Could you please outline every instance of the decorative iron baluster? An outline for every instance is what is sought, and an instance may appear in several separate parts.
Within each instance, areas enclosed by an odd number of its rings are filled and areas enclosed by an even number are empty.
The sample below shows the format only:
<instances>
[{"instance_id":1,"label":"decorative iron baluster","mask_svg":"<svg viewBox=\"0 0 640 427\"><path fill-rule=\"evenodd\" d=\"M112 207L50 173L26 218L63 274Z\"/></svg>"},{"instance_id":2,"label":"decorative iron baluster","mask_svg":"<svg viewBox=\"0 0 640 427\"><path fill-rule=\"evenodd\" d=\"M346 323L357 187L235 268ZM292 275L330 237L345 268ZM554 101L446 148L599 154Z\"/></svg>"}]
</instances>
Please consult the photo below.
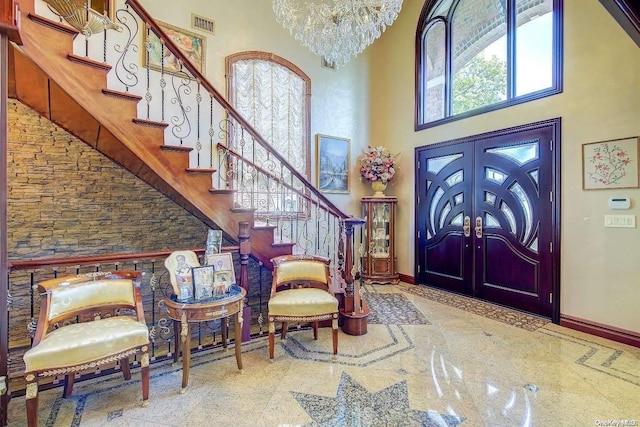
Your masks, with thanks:
<instances>
[{"instance_id":1,"label":"decorative iron baluster","mask_svg":"<svg viewBox=\"0 0 640 427\"><path fill-rule=\"evenodd\" d=\"M178 106L180 115L175 115L171 117L171 122L173 125L172 132L173 136L179 140L179 145L182 146L186 137L187 139L191 132L191 123L188 116L192 109L190 105L186 104L184 97L190 95L192 91L191 85L192 81L186 73L182 70L182 66L179 60L180 70L173 75L171 81L172 84L174 97L171 99L171 103Z\"/></svg>"},{"instance_id":2,"label":"decorative iron baluster","mask_svg":"<svg viewBox=\"0 0 640 427\"><path fill-rule=\"evenodd\" d=\"M116 19L127 32L128 34L126 45L122 47L119 43L114 44L114 51L120 54L116 62L114 69L116 77L125 86L125 92L129 92L130 88L136 86L139 81L137 74L139 69L137 62L137 54L139 50L139 46L133 42L138 38L139 29L139 25L134 15L130 12L128 7L125 9L119 9L116 13ZM127 56L131 51L135 54L135 59L129 60ZM150 61L147 56L147 67Z\"/></svg>"}]
</instances>

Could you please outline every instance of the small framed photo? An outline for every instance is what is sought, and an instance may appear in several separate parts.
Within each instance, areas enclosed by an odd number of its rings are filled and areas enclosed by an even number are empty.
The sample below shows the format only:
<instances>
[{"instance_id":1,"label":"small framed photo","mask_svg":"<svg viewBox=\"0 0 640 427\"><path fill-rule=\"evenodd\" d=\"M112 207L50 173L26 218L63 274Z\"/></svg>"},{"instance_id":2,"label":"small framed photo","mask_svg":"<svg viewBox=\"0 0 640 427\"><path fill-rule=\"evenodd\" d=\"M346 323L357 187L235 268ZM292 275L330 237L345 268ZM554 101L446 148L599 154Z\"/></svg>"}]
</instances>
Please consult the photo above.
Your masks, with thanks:
<instances>
[{"instance_id":1,"label":"small framed photo","mask_svg":"<svg viewBox=\"0 0 640 427\"><path fill-rule=\"evenodd\" d=\"M224 295L232 285L231 271L226 270L224 271L217 271L214 273L214 277L213 296L215 297Z\"/></svg>"},{"instance_id":2,"label":"small framed photo","mask_svg":"<svg viewBox=\"0 0 640 427\"><path fill-rule=\"evenodd\" d=\"M640 138L639 136L582 144L582 170L583 190L634 188L638 188L640 171L638 163L640 148Z\"/></svg>"},{"instance_id":3,"label":"small framed photo","mask_svg":"<svg viewBox=\"0 0 640 427\"><path fill-rule=\"evenodd\" d=\"M213 297L214 277L214 271L213 266L202 266L200 267L193 267L192 270L194 297L195 300L201 300Z\"/></svg>"},{"instance_id":4,"label":"small framed photo","mask_svg":"<svg viewBox=\"0 0 640 427\"><path fill-rule=\"evenodd\" d=\"M328 193L349 193L350 179L349 175L350 155L350 140L345 138L336 137L318 134L316 151L317 159L316 163L317 181L317 187L321 192Z\"/></svg>"},{"instance_id":5,"label":"small framed photo","mask_svg":"<svg viewBox=\"0 0 640 427\"><path fill-rule=\"evenodd\" d=\"M214 254L206 256L206 265L213 267L215 272L227 272L230 284L235 284L236 280L232 255L231 253L222 253L218 254Z\"/></svg>"}]
</instances>

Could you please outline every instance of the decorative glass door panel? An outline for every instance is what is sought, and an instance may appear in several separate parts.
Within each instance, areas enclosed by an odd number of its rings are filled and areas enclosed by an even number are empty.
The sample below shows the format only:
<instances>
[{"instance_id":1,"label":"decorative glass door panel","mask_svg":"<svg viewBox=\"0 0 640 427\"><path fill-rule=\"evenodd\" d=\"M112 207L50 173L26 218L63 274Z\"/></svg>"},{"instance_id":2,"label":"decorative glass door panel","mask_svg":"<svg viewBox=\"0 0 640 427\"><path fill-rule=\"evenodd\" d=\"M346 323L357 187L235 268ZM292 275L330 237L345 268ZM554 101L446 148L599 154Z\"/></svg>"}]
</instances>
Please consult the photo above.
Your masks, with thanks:
<instances>
[{"instance_id":1,"label":"decorative glass door panel","mask_svg":"<svg viewBox=\"0 0 640 427\"><path fill-rule=\"evenodd\" d=\"M552 127L548 126L461 143L419 150L416 154L419 160L416 213L417 235L417 282L431 285L485 299L545 316L551 316L552 257L551 253L553 204L553 163L551 145Z\"/></svg>"}]
</instances>

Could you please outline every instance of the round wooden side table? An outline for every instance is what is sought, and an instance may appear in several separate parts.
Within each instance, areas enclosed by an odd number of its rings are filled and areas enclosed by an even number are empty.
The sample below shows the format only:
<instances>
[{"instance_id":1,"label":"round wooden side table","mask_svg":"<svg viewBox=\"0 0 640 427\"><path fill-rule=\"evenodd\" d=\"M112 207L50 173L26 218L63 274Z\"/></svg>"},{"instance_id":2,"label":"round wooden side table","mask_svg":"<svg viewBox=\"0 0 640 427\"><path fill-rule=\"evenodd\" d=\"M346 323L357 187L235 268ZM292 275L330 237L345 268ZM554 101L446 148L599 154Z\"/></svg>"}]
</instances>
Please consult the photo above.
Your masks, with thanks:
<instances>
[{"instance_id":1,"label":"round wooden side table","mask_svg":"<svg viewBox=\"0 0 640 427\"><path fill-rule=\"evenodd\" d=\"M185 302L177 301L175 294L164 300L168 315L173 320L175 335L175 347L174 362L178 361L179 353L178 349L181 349L183 364L182 386L181 393L185 393L188 382L190 367L190 356L191 346L190 323L222 319L222 333L223 347L226 348L227 344L226 329L228 317L235 315L235 353L238 369L242 370L241 344L242 338L242 311L246 290L234 284L225 296L198 301L192 299Z\"/></svg>"}]
</instances>

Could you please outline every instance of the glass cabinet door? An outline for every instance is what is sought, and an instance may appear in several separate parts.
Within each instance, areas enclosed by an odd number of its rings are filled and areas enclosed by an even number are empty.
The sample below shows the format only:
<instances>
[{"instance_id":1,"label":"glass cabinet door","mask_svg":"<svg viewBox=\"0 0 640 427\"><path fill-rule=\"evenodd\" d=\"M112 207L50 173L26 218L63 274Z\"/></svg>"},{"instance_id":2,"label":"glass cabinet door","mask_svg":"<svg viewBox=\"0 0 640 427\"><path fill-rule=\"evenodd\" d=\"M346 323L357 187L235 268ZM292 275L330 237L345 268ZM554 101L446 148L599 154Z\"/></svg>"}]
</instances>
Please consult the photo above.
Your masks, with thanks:
<instances>
[{"instance_id":1,"label":"glass cabinet door","mask_svg":"<svg viewBox=\"0 0 640 427\"><path fill-rule=\"evenodd\" d=\"M389 231L390 205L387 203L377 204L371 206L371 232L369 252L372 258L388 258L390 255L390 235Z\"/></svg>"},{"instance_id":2,"label":"glass cabinet door","mask_svg":"<svg viewBox=\"0 0 640 427\"><path fill-rule=\"evenodd\" d=\"M399 276L396 271L395 262L394 235L395 208L397 201L396 197L366 197L362 198L363 213L365 220L362 257L363 256L362 272L365 283L397 283Z\"/></svg>"}]
</instances>

